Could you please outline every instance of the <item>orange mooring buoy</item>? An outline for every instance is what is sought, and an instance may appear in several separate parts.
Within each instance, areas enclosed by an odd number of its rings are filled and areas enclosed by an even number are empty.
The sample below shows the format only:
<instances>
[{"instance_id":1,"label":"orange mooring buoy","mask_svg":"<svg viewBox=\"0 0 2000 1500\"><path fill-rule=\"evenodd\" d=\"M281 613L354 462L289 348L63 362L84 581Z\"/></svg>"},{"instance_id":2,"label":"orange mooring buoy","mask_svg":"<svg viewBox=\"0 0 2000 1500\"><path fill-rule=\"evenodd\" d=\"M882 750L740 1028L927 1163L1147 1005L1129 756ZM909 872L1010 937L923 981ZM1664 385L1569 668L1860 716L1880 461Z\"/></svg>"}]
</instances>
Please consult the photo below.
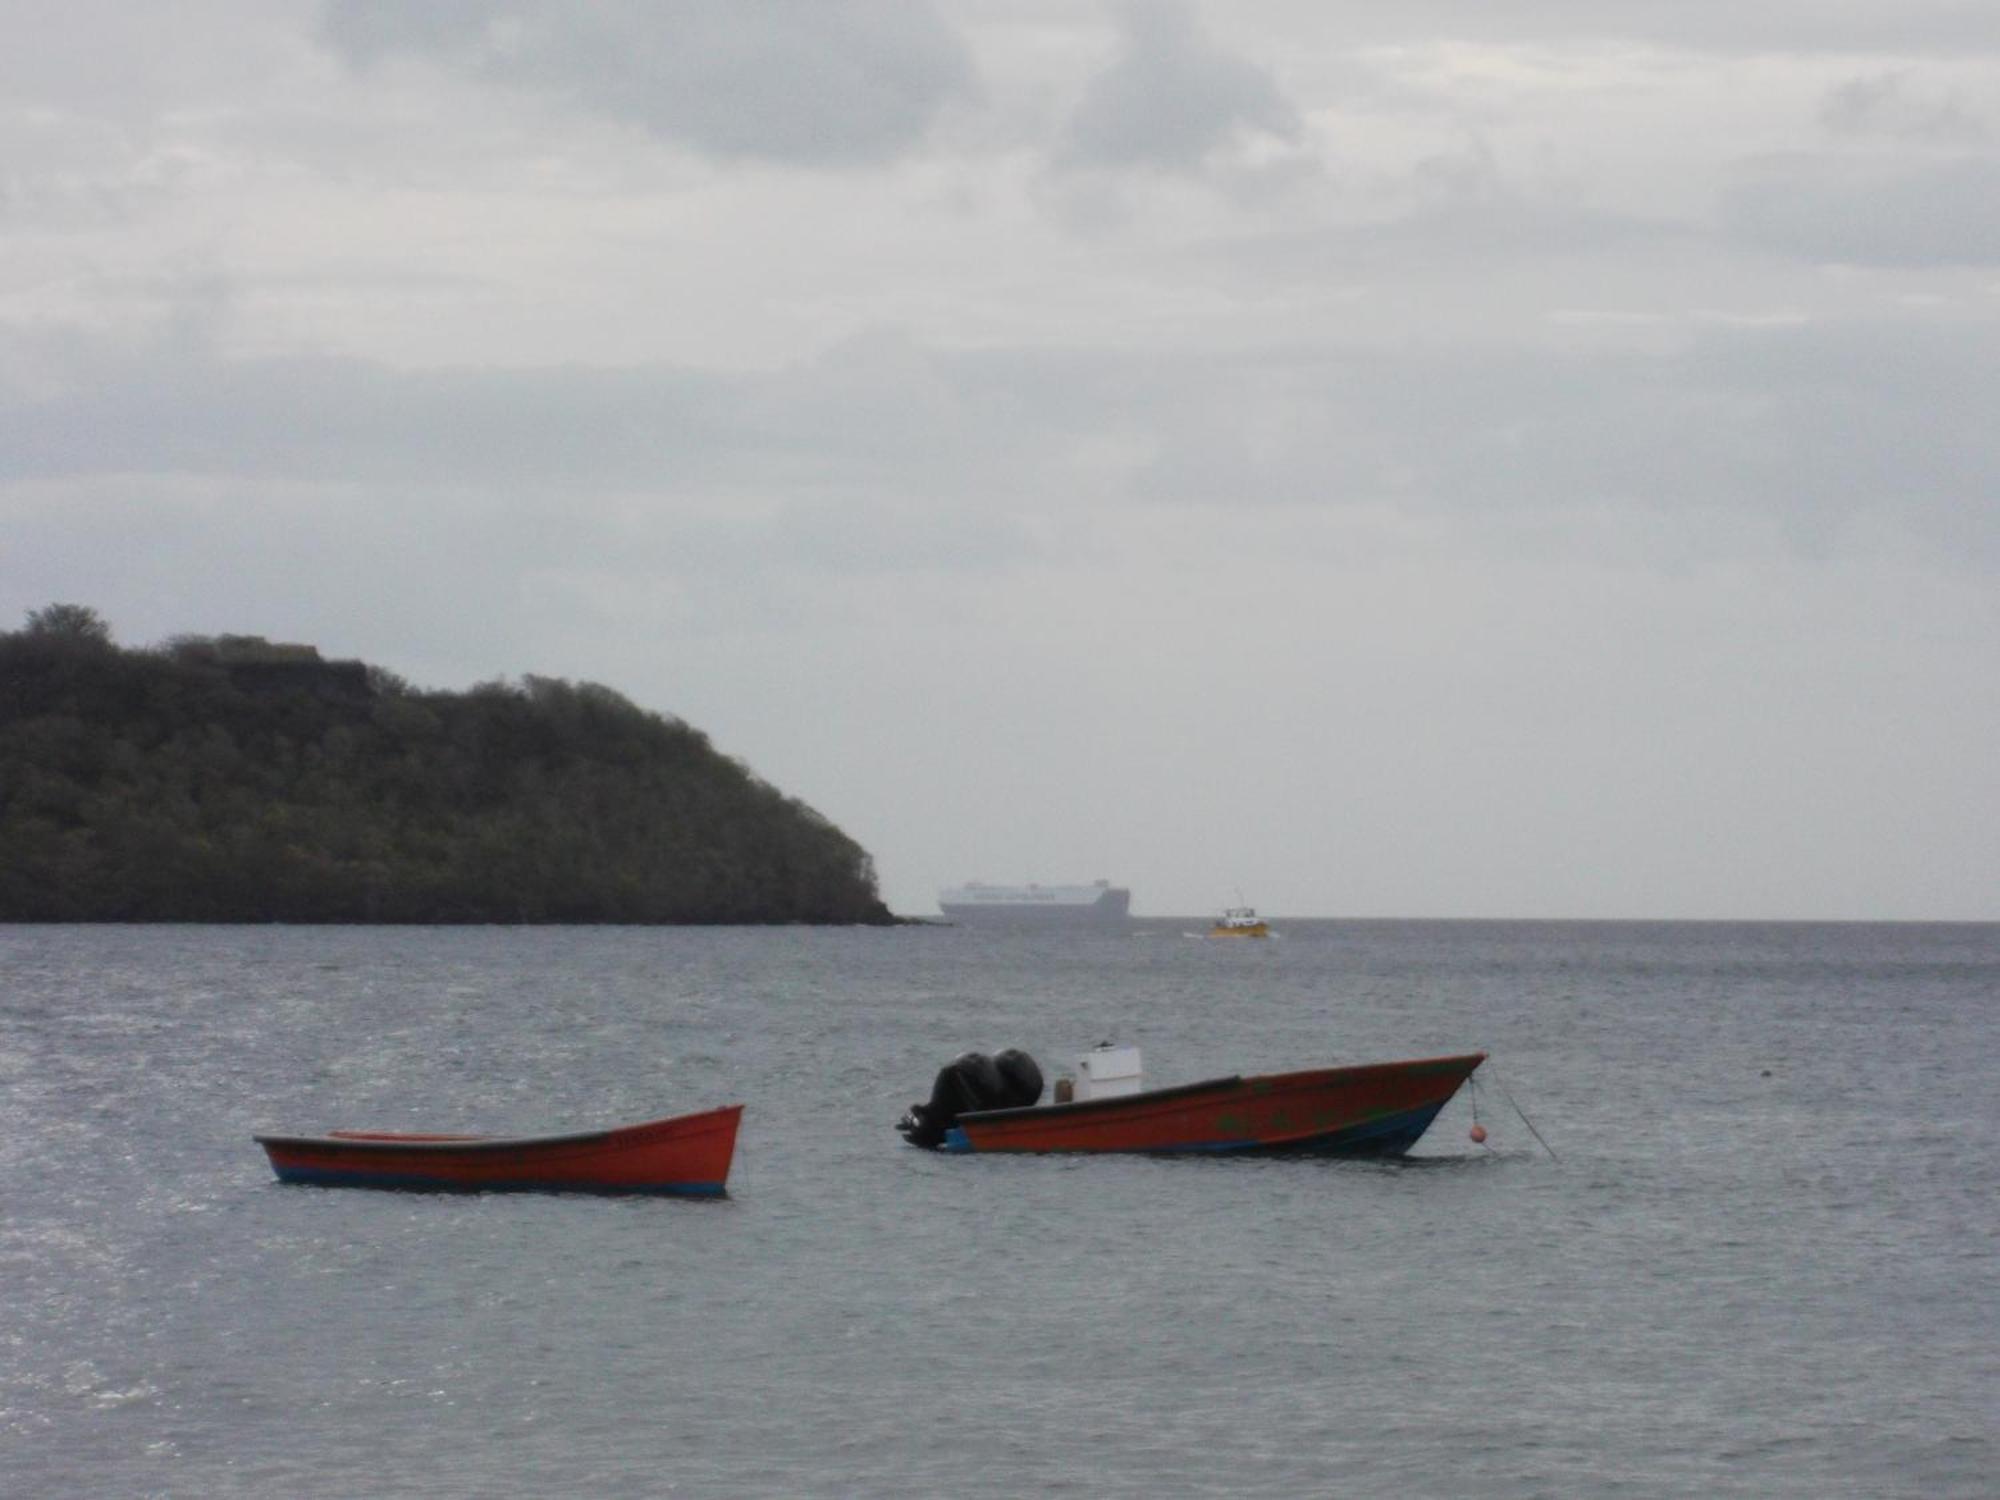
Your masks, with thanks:
<instances>
[{"instance_id":1,"label":"orange mooring buoy","mask_svg":"<svg viewBox=\"0 0 2000 1500\"><path fill-rule=\"evenodd\" d=\"M1469 1137L1475 1144L1483 1144L1487 1138L1487 1131L1483 1125L1475 1123L1469 1131Z\"/></svg>"}]
</instances>

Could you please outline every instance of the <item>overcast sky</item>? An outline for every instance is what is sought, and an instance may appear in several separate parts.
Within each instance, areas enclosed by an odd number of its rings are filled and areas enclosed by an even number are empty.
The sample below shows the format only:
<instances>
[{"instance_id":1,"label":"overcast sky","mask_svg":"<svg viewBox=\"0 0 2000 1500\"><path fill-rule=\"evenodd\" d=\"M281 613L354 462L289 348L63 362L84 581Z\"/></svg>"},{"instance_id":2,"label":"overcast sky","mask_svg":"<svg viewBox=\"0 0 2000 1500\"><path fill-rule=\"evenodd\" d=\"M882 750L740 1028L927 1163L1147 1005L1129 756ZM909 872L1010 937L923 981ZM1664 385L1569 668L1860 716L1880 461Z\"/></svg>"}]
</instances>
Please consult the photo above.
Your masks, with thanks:
<instances>
[{"instance_id":1,"label":"overcast sky","mask_svg":"<svg viewBox=\"0 0 2000 1500\"><path fill-rule=\"evenodd\" d=\"M1276 915L2000 919L2000 5L1939 0L1541 0L1537 3L819 3L473 0L0 0L0 624L54 600L96 606L128 645L195 630L308 641L442 689L525 672L597 681L689 722L868 847L894 909L923 914L953 882L1115 879L1144 914L1202 913L1241 897Z\"/></svg>"}]
</instances>

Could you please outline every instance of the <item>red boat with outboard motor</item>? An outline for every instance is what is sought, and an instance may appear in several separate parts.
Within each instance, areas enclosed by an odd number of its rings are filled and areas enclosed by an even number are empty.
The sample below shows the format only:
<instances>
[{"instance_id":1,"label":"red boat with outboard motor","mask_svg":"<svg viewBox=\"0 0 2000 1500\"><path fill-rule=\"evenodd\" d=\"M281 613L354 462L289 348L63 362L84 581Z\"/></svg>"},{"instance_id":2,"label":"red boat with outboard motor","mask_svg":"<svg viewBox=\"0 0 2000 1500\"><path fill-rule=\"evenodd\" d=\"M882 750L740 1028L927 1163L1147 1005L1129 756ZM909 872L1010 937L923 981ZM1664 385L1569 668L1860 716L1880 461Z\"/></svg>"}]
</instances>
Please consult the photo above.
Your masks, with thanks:
<instances>
[{"instance_id":1,"label":"red boat with outboard motor","mask_svg":"<svg viewBox=\"0 0 2000 1500\"><path fill-rule=\"evenodd\" d=\"M913 1106L898 1127L912 1144L957 1153L1110 1152L1399 1156L1409 1150L1486 1056L1485 1052L1253 1076L1227 1076L1169 1088L1145 1089L1137 1049L1104 1045L1080 1059L1077 1079L1058 1079L1054 1103L1041 1104L1041 1070L1026 1053L966 1054L939 1072L930 1102Z\"/></svg>"},{"instance_id":2,"label":"red boat with outboard motor","mask_svg":"<svg viewBox=\"0 0 2000 1500\"><path fill-rule=\"evenodd\" d=\"M734 1104L701 1112L593 1132L538 1137L502 1137L337 1130L322 1136L257 1135L278 1178L289 1183L435 1191L562 1191L703 1196L723 1196L743 1105Z\"/></svg>"}]
</instances>

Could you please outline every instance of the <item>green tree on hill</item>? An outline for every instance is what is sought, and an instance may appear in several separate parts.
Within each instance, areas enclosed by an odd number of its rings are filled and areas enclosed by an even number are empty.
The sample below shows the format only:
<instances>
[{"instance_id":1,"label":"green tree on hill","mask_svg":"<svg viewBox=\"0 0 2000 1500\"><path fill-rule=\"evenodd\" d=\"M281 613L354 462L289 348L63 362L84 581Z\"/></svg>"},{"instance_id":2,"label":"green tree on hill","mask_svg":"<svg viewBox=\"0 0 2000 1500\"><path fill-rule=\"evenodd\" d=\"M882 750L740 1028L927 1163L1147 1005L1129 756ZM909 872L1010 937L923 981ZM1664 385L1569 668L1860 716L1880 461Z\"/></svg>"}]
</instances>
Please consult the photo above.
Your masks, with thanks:
<instances>
[{"instance_id":1,"label":"green tree on hill","mask_svg":"<svg viewBox=\"0 0 2000 1500\"><path fill-rule=\"evenodd\" d=\"M869 856L834 825L720 753L692 726L641 709L607 687L536 677L482 684L464 693L419 692L383 670L248 636L178 637L159 650L121 650L94 609L58 604L30 614L26 630L0 634L0 920L391 922L887 923Z\"/></svg>"},{"instance_id":2,"label":"green tree on hill","mask_svg":"<svg viewBox=\"0 0 2000 1500\"><path fill-rule=\"evenodd\" d=\"M28 615L27 632L34 635L59 637L109 646L112 638L110 628L98 612L86 606L56 603Z\"/></svg>"}]
</instances>

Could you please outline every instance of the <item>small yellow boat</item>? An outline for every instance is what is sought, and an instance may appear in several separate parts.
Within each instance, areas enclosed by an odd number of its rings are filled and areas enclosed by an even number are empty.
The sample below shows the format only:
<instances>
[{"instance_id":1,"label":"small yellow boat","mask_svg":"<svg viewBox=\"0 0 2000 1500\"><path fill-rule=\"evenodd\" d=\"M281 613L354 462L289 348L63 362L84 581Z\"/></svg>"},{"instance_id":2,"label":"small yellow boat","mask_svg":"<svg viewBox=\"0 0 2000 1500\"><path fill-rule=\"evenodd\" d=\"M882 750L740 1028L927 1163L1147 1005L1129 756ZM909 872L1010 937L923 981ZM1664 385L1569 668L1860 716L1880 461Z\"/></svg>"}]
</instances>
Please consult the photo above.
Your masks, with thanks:
<instances>
[{"instance_id":1,"label":"small yellow boat","mask_svg":"<svg viewBox=\"0 0 2000 1500\"><path fill-rule=\"evenodd\" d=\"M1235 937L1264 938L1269 936L1268 924L1258 916L1254 908L1247 906L1227 907L1207 935L1212 938L1231 938Z\"/></svg>"}]
</instances>

